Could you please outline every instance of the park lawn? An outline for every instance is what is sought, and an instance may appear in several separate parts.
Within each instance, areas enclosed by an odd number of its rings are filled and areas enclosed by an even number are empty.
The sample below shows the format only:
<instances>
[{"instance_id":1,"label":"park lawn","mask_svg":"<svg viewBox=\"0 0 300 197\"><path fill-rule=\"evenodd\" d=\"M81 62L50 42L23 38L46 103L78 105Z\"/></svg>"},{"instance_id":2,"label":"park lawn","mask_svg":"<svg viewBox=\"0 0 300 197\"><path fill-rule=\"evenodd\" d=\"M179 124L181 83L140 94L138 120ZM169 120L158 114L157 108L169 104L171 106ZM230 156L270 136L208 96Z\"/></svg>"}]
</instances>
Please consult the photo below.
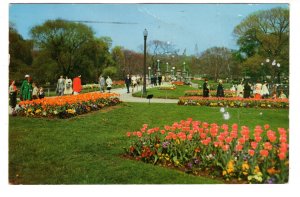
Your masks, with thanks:
<instances>
[{"instance_id":1,"label":"park lawn","mask_svg":"<svg viewBox=\"0 0 300 197\"><path fill-rule=\"evenodd\" d=\"M153 97L156 98L173 99L177 99L180 97L185 95L185 93L184 92L188 90L198 90L195 88L187 85L183 85L181 86L176 86L176 89L172 90L159 90L159 87L156 87L147 89L147 95L149 95L153 94ZM131 94L135 97L141 97L141 91L138 92Z\"/></svg>"},{"instance_id":2,"label":"park lawn","mask_svg":"<svg viewBox=\"0 0 300 197\"><path fill-rule=\"evenodd\" d=\"M231 108L227 109L231 116L229 120L223 120L220 108L206 107L180 106L172 104L123 103L123 104L88 114L69 119L49 119L18 117L9 117L9 181L13 184L215 184L224 183L223 181L207 177L193 176L174 169L170 169L124 158L123 153L123 147L128 147L131 139L126 137L126 131L137 131L145 122L151 127L162 126L191 117L195 120L206 121L210 123L227 124L237 123L241 126L246 125L253 129L257 124L262 125L268 123L274 131L279 127L289 128L288 110L259 109Z\"/></svg>"}]
</instances>

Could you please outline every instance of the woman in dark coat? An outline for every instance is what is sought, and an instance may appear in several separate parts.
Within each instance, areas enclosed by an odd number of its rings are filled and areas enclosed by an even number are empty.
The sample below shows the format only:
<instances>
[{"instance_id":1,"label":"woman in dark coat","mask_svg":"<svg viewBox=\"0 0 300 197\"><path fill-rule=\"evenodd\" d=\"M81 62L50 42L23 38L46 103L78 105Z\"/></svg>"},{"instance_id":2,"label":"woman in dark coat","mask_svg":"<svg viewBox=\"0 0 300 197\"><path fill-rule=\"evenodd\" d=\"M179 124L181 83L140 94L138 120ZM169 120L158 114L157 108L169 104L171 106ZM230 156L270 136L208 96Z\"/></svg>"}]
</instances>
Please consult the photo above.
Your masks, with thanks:
<instances>
[{"instance_id":1,"label":"woman in dark coat","mask_svg":"<svg viewBox=\"0 0 300 197\"><path fill-rule=\"evenodd\" d=\"M244 85L244 96L243 94L244 98L250 98L251 87L247 81L246 81Z\"/></svg>"},{"instance_id":2,"label":"woman in dark coat","mask_svg":"<svg viewBox=\"0 0 300 197\"><path fill-rule=\"evenodd\" d=\"M219 80L219 83L217 87L217 95L215 96L220 97L224 97L224 91L222 83L222 80Z\"/></svg>"},{"instance_id":3,"label":"woman in dark coat","mask_svg":"<svg viewBox=\"0 0 300 197\"><path fill-rule=\"evenodd\" d=\"M209 89L208 82L207 81L209 80L205 79L205 82L203 84L203 97L209 97Z\"/></svg>"}]
</instances>

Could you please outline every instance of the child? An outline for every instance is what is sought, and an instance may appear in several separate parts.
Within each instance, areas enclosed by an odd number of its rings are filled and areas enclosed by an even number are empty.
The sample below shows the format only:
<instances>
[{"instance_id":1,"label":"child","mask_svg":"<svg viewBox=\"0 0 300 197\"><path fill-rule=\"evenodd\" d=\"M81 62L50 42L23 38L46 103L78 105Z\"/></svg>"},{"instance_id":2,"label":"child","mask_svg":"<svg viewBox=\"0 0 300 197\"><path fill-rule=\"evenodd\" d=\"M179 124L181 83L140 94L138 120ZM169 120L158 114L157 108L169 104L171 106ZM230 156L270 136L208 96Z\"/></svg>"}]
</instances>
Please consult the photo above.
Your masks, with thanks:
<instances>
[{"instance_id":1,"label":"child","mask_svg":"<svg viewBox=\"0 0 300 197\"><path fill-rule=\"evenodd\" d=\"M43 87L40 87L38 95L39 95L39 99L41 99L45 97L45 94L43 90Z\"/></svg>"}]
</instances>

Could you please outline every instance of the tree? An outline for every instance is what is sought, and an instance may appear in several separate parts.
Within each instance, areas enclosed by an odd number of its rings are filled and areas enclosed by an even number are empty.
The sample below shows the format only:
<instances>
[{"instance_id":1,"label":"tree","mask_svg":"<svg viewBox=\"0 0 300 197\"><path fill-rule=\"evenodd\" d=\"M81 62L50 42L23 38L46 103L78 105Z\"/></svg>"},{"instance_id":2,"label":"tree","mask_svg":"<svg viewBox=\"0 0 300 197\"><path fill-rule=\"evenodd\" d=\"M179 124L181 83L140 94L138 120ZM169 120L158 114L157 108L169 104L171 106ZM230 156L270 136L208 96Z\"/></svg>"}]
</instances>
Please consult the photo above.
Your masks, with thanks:
<instances>
[{"instance_id":1,"label":"tree","mask_svg":"<svg viewBox=\"0 0 300 197\"><path fill-rule=\"evenodd\" d=\"M177 55L179 51L179 49L176 49L175 45L169 42L162 41L158 40L153 40L149 42L148 47L148 51L150 55L151 59L151 60L150 64L154 71L155 73L157 63L157 59L162 59L167 57L168 56Z\"/></svg>"},{"instance_id":2,"label":"tree","mask_svg":"<svg viewBox=\"0 0 300 197\"><path fill-rule=\"evenodd\" d=\"M85 56L84 58L85 52L82 50L83 46L93 39L93 31L87 26L83 24L79 23L70 22L59 19L55 20L50 20L46 21L43 25L36 26L31 29L31 35L37 49L42 50L48 51L48 53L53 60L56 61L58 67L63 75L70 75L71 72L75 74L77 71L80 63L84 62Z\"/></svg>"},{"instance_id":3,"label":"tree","mask_svg":"<svg viewBox=\"0 0 300 197\"><path fill-rule=\"evenodd\" d=\"M246 60L249 62L255 62L259 56L264 60L267 58L274 59L281 64L281 70L286 73L288 73L289 68L289 10L284 8L274 8L274 9L262 11L259 11L253 14L244 19L240 24L236 26L234 30L234 34L238 37L237 43L240 47L240 52L244 54L244 60L251 58L255 58L255 60Z\"/></svg>"},{"instance_id":4,"label":"tree","mask_svg":"<svg viewBox=\"0 0 300 197\"><path fill-rule=\"evenodd\" d=\"M126 73L125 72L125 56L123 50L123 48L121 46L117 46L113 48L111 54L112 58L114 62L114 65L117 69L117 74L116 74L119 79L121 79L125 78Z\"/></svg>"},{"instance_id":5,"label":"tree","mask_svg":"<svg viewBox=\"0 0 300 197\"><path fill-rule=\"evenodd\" d=\"M25 40L17 31L14 27L13 24L10 24L9 31L9 52L10 56L9 71L9 78L12 79L16 80L20 80L24 79L24 75L28 73L31 73L32 69L30 66L32 63L33 59L32 54L33 44L31 40Z\"/></svg>"},{"instance_id":6,"label":"tree","mask_svg":"<svg viewBox=\"0 0 300 197\"><path fill-rule=\"evenodd\" d=\"M201 69L202 74L206 75L215 80L217 80L220 78L226 78L231 75L230 74L231 72L232 54L231 50L224 47L214 47L206 50L202 53L199 59L199 66Z\"/></svg>"}]
</instances>

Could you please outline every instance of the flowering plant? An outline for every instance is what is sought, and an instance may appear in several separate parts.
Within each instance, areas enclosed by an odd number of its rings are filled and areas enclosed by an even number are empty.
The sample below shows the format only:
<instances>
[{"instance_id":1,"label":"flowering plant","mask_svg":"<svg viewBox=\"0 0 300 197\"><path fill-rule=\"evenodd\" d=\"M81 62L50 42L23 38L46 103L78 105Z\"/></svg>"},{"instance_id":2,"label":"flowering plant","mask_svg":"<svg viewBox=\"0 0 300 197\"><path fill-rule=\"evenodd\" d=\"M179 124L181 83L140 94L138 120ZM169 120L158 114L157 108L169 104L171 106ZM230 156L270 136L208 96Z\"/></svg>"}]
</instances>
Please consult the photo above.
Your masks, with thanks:
<instances>
[{"instance_id":1,"label":"flowering plant","mask_svg":"<svg viewBox=\"0 0 300 197\"><path fill-rule=\"evenodd\" d=\"M179 97L178 105L184 105L205 106L209 106L214 107L218 106L239 107L246 107L267 108L288 108L289 106L289 100L287 99L262 99L248 98L246 99L238 97L231 98L217 97L205 97L193 96L189 97L185 96L186 97Z\"/></svg>"},{"instance_id":2,"label":"flowering plant","mask_svg":"<svg viewBox=\"0 0 300 197\"><path fill-rule=\"evenodd\" d=\"M288 139L288 131L283 128L279 128L275 131L271 130L271 126L267 124L263 126L257 125L251 133L249 127L245 126L240 127L236 124L229 125L225 124L219 125L215 123L210 123L192 120L192 117L182 121L167 125L162 128L156 127L150 129L146 123L140 130L126 133L127 136L132 139L129 148L125 148L126 155L145 162L166 166L173 166L184 170L189 173L198 174L204 171L209 173L210 175L222 177L226 180L236 179L250 183L284 183L288 181L289 164Z\"/></svg>"},{"instance_id":3,"label":"flowering plant","mask_svg":"<svg viewBox=\"0 0 300 197\"><path fill-rule=\"evenodd\" d=\"M185 85L184 84L184 82L182 81L173 81L172 84L179 86Z\"/></svg>"},{"instance_id":4,"label":"flowering plant","mask_svg":"<svg viewBox=\"0 0 300 197\"><path fill-rule=\"evenodd\" d=\"M173 84L169 84L171 85L163 85L158 88L160 90L175 90L176 88L177 87Z\"/></svg>"},{"instance_id":5,"label":"flowering plant","mask_svg":"<svg viewBox=\"0 0 300 197\"><path fill-rule=\"evenodd\" d=\"M98 110L106 106L111 106L120 103L118 96L120 95L113 93L107 93L93 92L91 93L82 94L76 95L70 95L58 97L46 97L42 99L38 99L29 101L21 101L19 104L20 107L17 112L18 115L36 117L51 117L68 118L95 110Z\"/></svg>"},{"instance_id":6,"label":"flowering plant","mask_svg":"<svg viewBox=\"0 0 300 197\"><path fill-rule=\"evenodd\" d=\"M185 96L203 96L203 91L201 90L188 90L184 92L185 94ZM224 90L224 93L225 97L235 97L236 95L235 93L229 90ZM215 90L210 90L210 92L209 92L212 97L216 97L217 91Z\"/></svg>"}]
</instances>

